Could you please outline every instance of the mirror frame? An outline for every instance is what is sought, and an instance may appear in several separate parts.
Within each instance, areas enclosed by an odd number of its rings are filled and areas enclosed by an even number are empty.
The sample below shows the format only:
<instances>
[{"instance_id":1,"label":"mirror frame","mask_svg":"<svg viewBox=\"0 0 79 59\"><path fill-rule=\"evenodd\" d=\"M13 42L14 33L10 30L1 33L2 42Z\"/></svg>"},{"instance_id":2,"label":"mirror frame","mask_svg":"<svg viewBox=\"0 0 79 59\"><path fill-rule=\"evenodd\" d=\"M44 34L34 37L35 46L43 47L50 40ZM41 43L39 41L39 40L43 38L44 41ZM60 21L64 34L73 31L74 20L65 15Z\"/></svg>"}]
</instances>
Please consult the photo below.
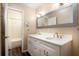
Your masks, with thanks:
<instances>
[{"instance_id":1,"label":"mirror frame","mask_svg":"<svg viewBox=\"0 0 79 59\"><path fill-rule=\"evenodd\" d=\"M50 25L50 26L38 26L38 18L36 18L36 28L56 28L56 27L73 27L78 25L78 21L77 21L77 3L72 3L72 7L73 7L73 23L57 24L56 25ZM45 17L47 14L51 13L52 11L46 14ZM43 16L42 16L43 17ZM57 21L57 20L56 20ZM57 22L56 23L57 23Z\"/></svg>"}]
</instances>

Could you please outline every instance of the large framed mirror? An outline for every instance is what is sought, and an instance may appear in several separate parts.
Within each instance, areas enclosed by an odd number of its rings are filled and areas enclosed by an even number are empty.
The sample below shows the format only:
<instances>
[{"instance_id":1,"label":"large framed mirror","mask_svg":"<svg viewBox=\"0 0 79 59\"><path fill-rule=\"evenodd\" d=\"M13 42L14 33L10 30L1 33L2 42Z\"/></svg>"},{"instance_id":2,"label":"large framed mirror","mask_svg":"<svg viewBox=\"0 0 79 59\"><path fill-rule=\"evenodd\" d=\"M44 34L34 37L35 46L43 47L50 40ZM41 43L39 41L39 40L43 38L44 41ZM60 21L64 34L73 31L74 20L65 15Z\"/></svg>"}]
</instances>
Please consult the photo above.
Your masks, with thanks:
<instances>
[{"instance_id":1,"label":"large framed mirror","mask_svg":"<svg viewBox=\"0 0 79 59\"><path fill-rule=\"evenodd\" d=\"M65 27L76 26L78 24L77 21L77 4L75 3L74 3L67 5L63 5L60 7L56 9L46 12L45 15L38 17L36 21L37 27L38 28L43 28L47 27L45 28L50 27Z\"/></svg>"}]
</instances>

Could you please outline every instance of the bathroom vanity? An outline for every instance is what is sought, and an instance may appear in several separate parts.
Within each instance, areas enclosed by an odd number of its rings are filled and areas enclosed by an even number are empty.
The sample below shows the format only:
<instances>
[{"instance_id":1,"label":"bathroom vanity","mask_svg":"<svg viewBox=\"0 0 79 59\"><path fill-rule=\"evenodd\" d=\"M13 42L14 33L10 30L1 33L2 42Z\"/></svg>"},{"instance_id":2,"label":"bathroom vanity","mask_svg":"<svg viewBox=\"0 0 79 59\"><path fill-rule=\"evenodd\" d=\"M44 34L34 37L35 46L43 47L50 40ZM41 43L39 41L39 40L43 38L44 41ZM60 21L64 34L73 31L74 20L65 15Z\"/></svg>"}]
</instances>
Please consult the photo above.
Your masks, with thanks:
<instances>
[{"instance_id":1,"label":"bathroom vanity","mask_svg":"<svg viewBox=\"0 0 79 59\"><path fill-rule=\"evenodd\" d=\"M49 36L45 35L34 34L30 34L32 35L29 35L28 40L28 52L33 56L68 56L72 55L72 37L67 35L64 35L66 36L60 39L52 37L51 38L49 34Z\"/></svg>"}]
</instances>

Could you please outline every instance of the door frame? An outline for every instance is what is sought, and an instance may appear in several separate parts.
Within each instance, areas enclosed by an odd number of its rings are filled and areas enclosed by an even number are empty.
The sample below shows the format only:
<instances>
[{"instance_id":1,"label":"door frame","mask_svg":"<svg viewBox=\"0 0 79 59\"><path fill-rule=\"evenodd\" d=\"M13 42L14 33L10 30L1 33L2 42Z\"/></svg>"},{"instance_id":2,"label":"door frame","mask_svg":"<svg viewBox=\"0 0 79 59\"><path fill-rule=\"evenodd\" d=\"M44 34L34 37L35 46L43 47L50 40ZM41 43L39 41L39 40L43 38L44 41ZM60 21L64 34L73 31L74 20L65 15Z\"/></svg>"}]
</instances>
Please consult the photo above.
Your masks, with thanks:
<instances>
[{"instance_id":1,"label":"door frame","mask_svg":"<svg viewBox=\"0 0 79 59\"><path fill-rule=\"evenodd\" d=\"M2 11L1 16L1 56L5 56L5 15L4 17L5 13L5 3L2 3L1 6L1 13Z\"/></svg>"}]
</instances>

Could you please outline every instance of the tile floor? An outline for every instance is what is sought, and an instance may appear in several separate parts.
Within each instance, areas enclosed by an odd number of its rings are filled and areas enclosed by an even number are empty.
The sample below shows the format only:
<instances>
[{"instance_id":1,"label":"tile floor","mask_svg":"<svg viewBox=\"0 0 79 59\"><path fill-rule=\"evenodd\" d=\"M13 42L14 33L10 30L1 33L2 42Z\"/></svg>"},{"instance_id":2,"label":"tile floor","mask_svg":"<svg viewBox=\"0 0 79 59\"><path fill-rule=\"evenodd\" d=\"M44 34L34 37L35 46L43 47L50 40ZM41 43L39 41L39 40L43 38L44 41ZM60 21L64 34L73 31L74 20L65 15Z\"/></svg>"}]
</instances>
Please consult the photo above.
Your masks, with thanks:
<instances>
[{"instance_id":1,"label":"tile floor","mask_svg":"<svg viewBox=\"0 0 79 59\"><path fill-rule=\"evenodd\" d=\"M29 56L31 55L27 52L22 53L21 51L21 47L15 47L17 48L9 49L9 56Z\"/></svg>"}]
</instances>

